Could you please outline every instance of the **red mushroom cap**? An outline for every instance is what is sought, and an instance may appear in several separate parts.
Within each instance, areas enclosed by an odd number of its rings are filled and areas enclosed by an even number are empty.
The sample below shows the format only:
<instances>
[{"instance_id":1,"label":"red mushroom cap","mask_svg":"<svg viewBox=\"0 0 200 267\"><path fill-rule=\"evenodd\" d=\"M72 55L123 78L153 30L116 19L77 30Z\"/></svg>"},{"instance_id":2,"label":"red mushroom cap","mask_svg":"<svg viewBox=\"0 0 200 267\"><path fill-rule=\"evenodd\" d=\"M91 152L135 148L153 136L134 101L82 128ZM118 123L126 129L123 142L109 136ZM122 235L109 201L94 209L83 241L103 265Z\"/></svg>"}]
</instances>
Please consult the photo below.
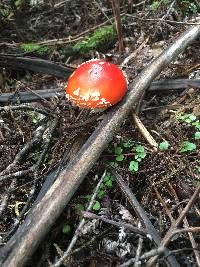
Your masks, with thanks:
<instances>
[{"instance_id":1,"label":"red mushroom cap","mask_svg":"<svg viewBox=\"0 0 200 267\"><path fill-rule=\"evenodd\" d=\"M69 79L67 84L66 89L67 98L76 104L81 107L90 108L104 108L115 104L120 101L125 94L127 89L127 80L124 74L120 68L115 65L100 59L93 59L82 64L73 72Z\"/></svg>"}]
</instances>

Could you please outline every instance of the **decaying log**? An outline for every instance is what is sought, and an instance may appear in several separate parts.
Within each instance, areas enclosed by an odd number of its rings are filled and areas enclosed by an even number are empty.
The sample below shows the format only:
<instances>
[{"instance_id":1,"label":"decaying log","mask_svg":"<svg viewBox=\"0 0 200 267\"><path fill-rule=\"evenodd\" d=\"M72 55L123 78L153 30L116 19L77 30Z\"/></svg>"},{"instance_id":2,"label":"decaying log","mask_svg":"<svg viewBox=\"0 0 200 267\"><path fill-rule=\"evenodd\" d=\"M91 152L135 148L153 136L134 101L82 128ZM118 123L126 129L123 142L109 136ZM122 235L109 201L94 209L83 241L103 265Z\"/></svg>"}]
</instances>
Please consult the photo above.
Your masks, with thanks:
<instances>
[{"instance_id":1,"label":"decaying log","mask_svg":"<svg viewBox=\"0 0 200 267\"><path fill-rule=\"evenodd\" d=\"M200 33L200 24L191 28L181 35L174 43L152 62L149 66L144 69L138 78L133 81L129 86L129 90L127 94L124 98L118 105L111 108L97 128L82 147L77 155L60 174L54 183L41 200L30 212L22 225L0 252L1 254L1 267L23 267L27 261L31 256L41 241L48 232L55 221L68 203L75 192L100 155L110 142L124 120L137 103L143 93L147 88L155 77L191 43Z\"/></svg>"},{"instance_id":2,"label":"decaying log","mask_svg":"<svg viewBox=\"0 0 200 267\"><path fill-rule=\"evenodd\" d=\"M54 75L54 76L65 79L68 78L73 70L72 68L68 68L61 65L59 65L50 61L37 58L25 57L21 57L13 55L5 54L0 54L0 69L2 68L17 69L21 69L30 70L36 72Z\"/></svg>"},{"instance_id":3,"label":"decaying log","mask_svg":"<svg viewBox=\"0 0 200 267\"><path fill-rule=\"evenodd\" d=\"M53 97L57 96L61 96L61 97L65 95L65 90L62 88L55 88L53 89L34 90L32 91L19 91L16 93L4 93L0 94L0 104L3 104L8 102L13 103L20 101L20 103L25 103L29 102L40 101L46 99L50 99ZM168 79L164 80L154 81L147 90L150 91L161 91L182 90L188 88L200 88L200 79L171 79L167 80ZM56 71L59 72L59 69Z\"/></svg>"}]
</instances>

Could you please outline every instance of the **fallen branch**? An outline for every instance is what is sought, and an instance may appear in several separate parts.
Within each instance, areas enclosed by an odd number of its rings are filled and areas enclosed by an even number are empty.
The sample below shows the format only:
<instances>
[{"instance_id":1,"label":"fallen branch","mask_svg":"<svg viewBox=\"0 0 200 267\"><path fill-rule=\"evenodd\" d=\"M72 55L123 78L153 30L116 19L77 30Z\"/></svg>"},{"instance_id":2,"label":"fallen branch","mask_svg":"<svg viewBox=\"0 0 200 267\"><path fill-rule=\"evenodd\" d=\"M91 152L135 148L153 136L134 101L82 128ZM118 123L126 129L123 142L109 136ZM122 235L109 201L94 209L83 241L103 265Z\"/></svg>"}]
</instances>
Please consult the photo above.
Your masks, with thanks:
<instances>
[{"instance_id":1,"label":"fallen branch","mask_svg":"<svg viewBox=\"0 0 200 267\"><path fill-rule=\"evenodd\" d=\"M191 198L186 206L181 212L179 216L172 224L170 228L167 232L164 237L161 241L160 243L160 247L166 247L169 243L174 235L177 234L187 232L198 232L200 229L200 227L189 227L181 229L178 229L178 227L182 222L189 211L199 196L200 190L200 184L196 189ZM155 266L158 256L154 256L156 257L151 258L147 264L148 267Z\"/></svg>"},{"instance_id":2,"label":"fallen branch","mask_svg":"<svg viewBox=\"0 0 200 267\"><path fill-rule=\"evenodd\" d=\"M50 74L64 79L68 78L73 70L72 68L68 68L57 64L50 61L37 58L25 57L21 57L13 55L1 54L0 55L0 68L18 69L22 69L29 70L36 72Z\"/></svg>"},{"instance_id":3,"label":"fallen branch","mask_svg":"<svg viewBox=\"0 0 200 267\"><path fill-rule=\"evenodd\" d=\"M183 34L165 51L158 57L141 73L139 77L132 82L129 86L129 91L122 101L117 105L110 109L105 116L103 120L74 158L61 173L42 199L29 213L24 222L10 240L0 252L1 259L0 263L2 267L19 266L24 266L38 246L53 224L70 200L85 177L115 134L127 116L132 110L137 103L143 93L148 87L154 78L192 42L200 33L200 25L188 29L184 34Z\"/></svg>"},{"instance_id":4,"label":"fallen branch","mask_svg":"<svg viewBox=\"0 0 200 267\"><path fill-rule=\"evenodd\" d=\"M47 110L47 108L43 109L45 108L40 108L28 105L29 104L20 104L22 105L8 106L0 107L0 112L6 112L6 113L10 111L20 111L18 110L31 111L36 112L42 114L46 116L55 116L53 115L51 110Z\"/></svg>"},{"instance_id":5,"label":"fallen branch","mask_svg":"<svg viewBox=\"0 0 200 267\"><path fill-rule=\"evenodd\" d=\"M194 254L196 259L197 265L198 266L200 266L200 255L197 249L198 249L198 246L192 233L188 231L188 235L191 243L191 245L194 250ZM174 196L177 206L180 202L178 196L175 190L171 184L168 185L168 186L170 190L172 195L174 195ZM189 224L189 223L186 217L183 220L184 227L187 227L188 230ZM183 212L182 211L181 205L178 209L179 213ZM194 232L194 228L193 226L193 230Z\"/></svg>"},{"instance_id":6,"label":"fallen branch","mask_svg":"<svg viewBox=\"0 0 200 267\"><path fill-rule=\"evenodd\" d=\"M9 93L4 93L0 94L0 104L3 104L9 102L14 103L18 102L22 103L40 101L47 99L47 100L52 98L56 96L61 97L65 96L65 90L62 88L54 88L50 89L37 90L27 91L21 91ZM183 90L191 87L192 88L200 88L200 79L171 79L167 80L164 80L154 81L147 90L149 91L153 91L157 92L161 91L165 91L167 92L173 90Z\"/></svg>"},{"instance_id":7,"label":"fallen branch","mask_svg":"<svg viewBox=\"0 0 200 267\"><path fill-rule=\"evenodd\" d=\"M156 230L146 214L144 210L130 189L125 183L120 175L116 172L115 172L113 168L111 168L111 172L114 176L122 192L124 193L130 204L133 208L140 220L141 225L146 229L147 233L152 239L156 245L159 245L161 241L161 238L157 230ZM175 258L174 257L170 257L167 259L170 265L170 266L174 266L178 267L179 265ZM169 254L169 250L167 248L165 251L165 254L166 256L168 252Z\"/></svg>"},{"instance_id":8,"label":"fallen branch","mask_svg":"<svg viewBox=\"0 0 200 267\"><path fill-rule=\"evenodd\" d=\"M142 237L139 237L138 244L135 257L134 267L140 267L141 265L140 256L142 251L143 245L144 240L143 239Z\"/></svg>"},{"instance_id":9,"label":"fallen branch","mask_svg":"<svg viewBox=\"0 0 200 267\"><path fill-rule=\"evenodd\" d=\"M62 257L56 261L52 267L58 267L62 265L62 264L67 258L71 252L76 243L78 239L81 235L81 231L83 228L86 222L86 219L84 218L82 218L77 228L76 229L75 233L67 249L64 253ZM94 205L96 197L98 193L100 187L106 174L106 172L105 170L99 181L98 182L98 183L93 194L86 210L87 211L89 212L92 208L93 204Z\"/></svg>"},{"instance_id":10,"label":"fallen branch","mask_svg":"<svg viewBox=\"0 0 200 267\"><path fill-rule=\"evenodd\" d=\"M187 25L200 25L199 22L200 21L193 20L197 22L193 22L192 20L188 22L178 21L177 21L166 19L163 20L163 18L156 18L158 19L154 18L155 19L147 18L142 18L139 16L135 16L131 14L125 14L125 16L133 18L138 20L145 21L150 21L154 22L156 21L166 23L180 25L186 26Z\"/></svg>"},{"instance_id":11,"label":"fallen branch","mask_svg":"<svg viewBox=\"0 0 200 267\"><path fill-rule=\"evenodd\" d=\"M30 91L21 91L9 93L4 93L0 94L0 103L5 103L9 102L14 103L18 102L23 103L31 102L40 101L43 99L50 99L56 96L64 96L65 93L63 88L53 88L55 89L32 90L32 92Z\"/></svg>"},{"instance_id":12,"label":"fallen branch","mask_svg":"<svg viewBox=\"0 0 200 267\"><path fill-rule=\"evenodd\" d=\"M9 164L4 170L0 172L0 182L13 177L20 177L27 174L30 170L27 173L26 170L24 174L23 175L23 171L19 171L12 173L12 169L14 169L18 163L20 163L25 156L35 147L40 143L44 132L46 127L45 127L46 125L39 127L33 132L33 138L25 144L23 148L17 153L12 163Z\"/></svg>"},{"instance_id":13,"label":"fallen branch","mask_svg":"<svg viewBox=\"0 0 200 267\"><path fill-rule=\"evenodd\" d=\"M125 223L121 221L122 222L115 221L107 218L103 216L100 216L91 212L86 211L82 211L82 214L84 218L93 219L99 220L111 225L113 225L119 228L123 227L124 228L128 230L143 236L146 236L147 233L145 229L133 226L132 224Z\"/></svg>"},{"instance_id":14,"label":"fallen branch","mask_svg":"<svg viewBox=\"0 0 200 267\"><path fill-rule=\"evenodd\" d=\"M158 145L156 141L152 136L145 126L144 125L136 113L135 112L132 114L134 123L139 130L139 131L144 138L149 144L153 149L156 153L158 149Z\"/></svg>"}]
</instances>

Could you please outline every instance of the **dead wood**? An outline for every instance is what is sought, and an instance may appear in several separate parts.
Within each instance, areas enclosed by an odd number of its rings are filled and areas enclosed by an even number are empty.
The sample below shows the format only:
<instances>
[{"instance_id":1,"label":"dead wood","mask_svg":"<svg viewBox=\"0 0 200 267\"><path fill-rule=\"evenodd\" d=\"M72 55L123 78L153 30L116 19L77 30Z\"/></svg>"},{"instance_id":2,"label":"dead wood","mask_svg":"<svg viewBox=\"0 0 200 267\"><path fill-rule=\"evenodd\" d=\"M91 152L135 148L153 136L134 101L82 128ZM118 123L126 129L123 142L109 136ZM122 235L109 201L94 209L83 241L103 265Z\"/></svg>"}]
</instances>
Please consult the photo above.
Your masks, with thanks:
<instances>
[{"instance_id":1,"label":"dead wood","mask_svg":"<svg viewBox=\"0 0 200 267\"><path fill-rule=\"evenodd\" d=\"M99 220L111 225L113 225L119 228L123 227L124 228L131 231L143 236L146 236L147 233L145 229L143 228L136 227L131 224L122 222L123 221L116 221L109 219L104 216L100 216L95 214L91 212L86 211L82 211L81 214L82 214L84 218L93 219Z\"/></svg>"},{"instance_id":2,"label":"dead wood","mask_svg":"<svg viewBox=\"0 0 200 267\"><path fill-rule=\"evenodd\" d=\"M74 158L80 149L83 144L85 143L86 139L86 137L84 136L79 136L81 137L77 137L73 143L65 152L60 164L58 168L56 168L48 174L36 199L34 203L34 206L39 202L48 190L52 185L62 170L66 166L68 162Z\"/></svg>"},{"instance_id":3,"label":"dead wood","mask_svg":"<svg viewBox=\"0 0 200 267\"><path fill-rule=\"evenodd\" d=\"M22 103L41 101L50 99L53 97L58 96L62 97L66 94L63 88L53 88L51 89L36 90L28 91L20 91L9 93L4 93L0 94L0 104L3 104L8 102L13 103L19 102ZM189 88L200 88L200 79L171 79L167 80L168 79L164 80L154 81L147 90L150 91L154 91L156 92L163 91L167 92L173 90L181 90ZM57 73L62 76L62 73L60 73L60 66L58 65ZM52 73L48 73L52 75L54 74Z\"/></svg>"},{"instance_id":4,"label":"dead wood","mask_svg":"<svg viewBox=\"0 0 200 267\"><path fill-rule=\"evenodd\" d=\"M22 57L16 56L14 55L0 54L0 68L19 69L31 70L32 71L41 73L50 74L64 79L68 78L73 70L72 68L62 66L47 60L39 59L40 58Z\"/></svg>"},{"instance_id":5,"label":"dead wood","mask_svg":"<svg viewBox=\"0 0 200 267\"><path fill-rule=\"evenodd\" d=\"M12 93L4 93L0 94L0 102L1 104L9 102L12 103L20 102L21 103L33 102L37 101L41 101L44 99L49 99L56 96L64 96L65 93L63 88L56 88L52 89L48 89L28 91L20 91Z\"/></svg>"},{"instance_id":6,"label":"dead wood","mask_svg":"<svg viewBox=\"0 0 200 267\"><path fill-rule=\"evenodd\" d=\"M191 43L200 33L200 24L184 32L173 44L158 57L141 73L139 77L132 82L129 86L129 90L126 96L118 105L110 109L110 110L94 132L80 150L76 157L71 161L58 177L52 186L47 192L40 202L29 212L24 222L10 240L0 252L1 254L1 266L4 267L24 266L27 261L36 249L41 241L48 232L55 221L68 203L75 192L102 152L107 146L127 116L137 103L143 93L147 88L155 77Z\"/></svg>"},{"instance_id":7,"label":"dead wood","mask_svg":"<svg viewBox=\"0 0 200 267\"><path fill-rule=\"evenodd\" d=\"M149 87L148 91L162 91L175 90L186 89L190 87L195 88L200 88L200 80L198 79L171 79L167 80L161 80L152 82L151 86Z\"/></svg>"},{"instance_id":8,"label":"dead wood","mask_svg":"<svg viewBox=\"0 0 200 267\"><path fill-rule=\"evenodd\" d=\"M67 258L71 252L78 239L81 235L81 231L83 228L86 222L86 219L84 218L82 218L76 229L75 233L69 244L67 249L61 257L61 258L56 261L52 266L53 267L58 267L62 265L62 264ZM99 180L94 192L88 205L86 211L89 212L92 208L93 204L94 205L96 197L98 193L100 187L103 182L103 180L106 174L106 171L104 171L104 172L100 179Z\"/></svg>"},{"instance_id":9,"label":"dead wood","mask_svg":"<svg viewBox=\"0 0 200 267\"><path fill-rule=\"evenodd\" d=\"M182 222L186 216L189 211L192 207L199 196L200 190L200 184L196 189L186 206L181 212L178 218L174 221L169 229L163 238L160 243L160 247L167 247L173 236L178 233L187 232L196 232L200 230L198 226L196 230L195 227L188 228L178 229L179 226ZM155 266L158 256L155 256L149 260L147 264L148 267L150 267Z\"/></svg>"},{"instance_id":10,"label":"dead wood","mask_svg":"<svg viewBox=\"0 0 200 267\"><path fill-rule=\"evenodd\" d=\"M142 225L146 230L149 237L152 238L152 239L156 245L160 245L161 239L161 238L158 232L154 227L146 214L144 210L130 189L125 183L120 175L112 169L111 168L111 172L114 176L120 188L125 195L131 205L138 216ZM176 266L178 267L179 265L175 258L173 256L169 256L167 260L171 267L172 266ZM169 252L169 250L167 248L166 251L164 253L166 256Z\"/></svg>"}]
</instances>

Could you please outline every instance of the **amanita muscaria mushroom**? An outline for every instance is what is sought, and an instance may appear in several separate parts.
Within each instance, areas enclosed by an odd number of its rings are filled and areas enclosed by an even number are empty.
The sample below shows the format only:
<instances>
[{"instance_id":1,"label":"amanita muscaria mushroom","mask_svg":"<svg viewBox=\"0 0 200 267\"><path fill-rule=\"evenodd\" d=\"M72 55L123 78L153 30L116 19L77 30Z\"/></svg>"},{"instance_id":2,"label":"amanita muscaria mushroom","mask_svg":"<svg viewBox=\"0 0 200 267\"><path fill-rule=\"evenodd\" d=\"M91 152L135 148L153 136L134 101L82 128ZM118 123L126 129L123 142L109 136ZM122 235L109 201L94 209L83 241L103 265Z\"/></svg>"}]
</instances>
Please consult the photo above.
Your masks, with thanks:
<instances>
[{"instance_id":1,"label":"amanita muscaria mushroom","mask_svg":"<svg viewBox=\"0 0 200 267\"><path fill-rule=\"evenodd\" d=\"M98 108L104 108L115 104L120 101L125 94L127 89L127 80L124 74L121 69L117 66L113 64L100 59L93 59L83 63L73 72L68 81L66 88L66 95L69 100L73 102L77 105L81 107L89 108L93 109Z\"/></svg>"}]
</instances>

